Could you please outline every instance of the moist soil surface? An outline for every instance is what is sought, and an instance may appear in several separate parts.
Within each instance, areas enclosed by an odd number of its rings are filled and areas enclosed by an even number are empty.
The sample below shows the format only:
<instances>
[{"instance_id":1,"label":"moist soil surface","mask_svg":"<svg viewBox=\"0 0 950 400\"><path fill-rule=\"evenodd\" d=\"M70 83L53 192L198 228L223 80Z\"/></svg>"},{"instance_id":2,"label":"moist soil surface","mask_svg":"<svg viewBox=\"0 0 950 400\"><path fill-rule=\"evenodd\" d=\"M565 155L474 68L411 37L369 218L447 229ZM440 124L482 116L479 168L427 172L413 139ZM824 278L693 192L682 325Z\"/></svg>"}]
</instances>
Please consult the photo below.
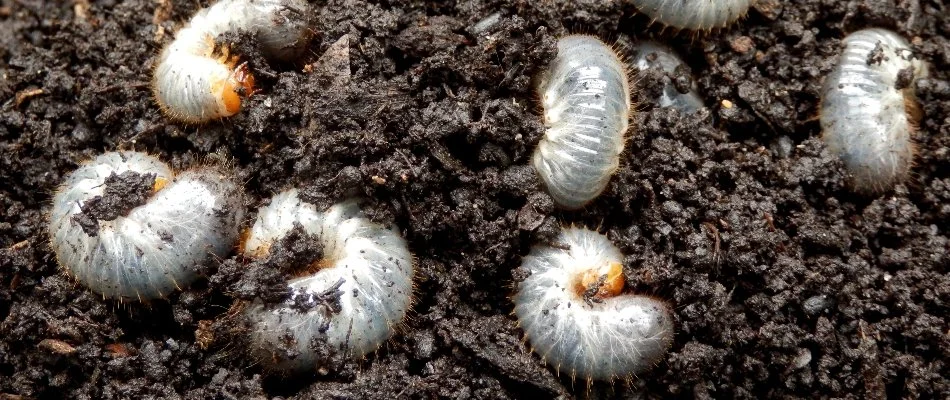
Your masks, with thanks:
<instances>
[{"instance_id":1,"label":"moist soil surface","mask_svg":"<svg viewBox=\"0 0 950 400\"><path fill-rule=\"evenodd\" d=\"M742 21L725 30L698 34L662 28L624 1L335 1L314 3L313 41L296 63L269 63L256 49L253 35L234 33L216 39L247 61L260 89L235 117L196 126L165 118L151 96L151 74L159 51L205 1L134 0L76 1L0 0L0 398L356 398L757 398L950 398L950 160L950 19L943 1L761 0ZM243 301L262 297L280 300L290 269L233 255L205 264L201 280L166 299L147 303L106 301L63 274L49 245L46 218L56 186L82 162L113 149L154 153L180 171L212 160L227 161L247 191L248 227L258 208L281 189L300 187L304 198L322 207L356 195L370 218L399 228L417 259L415 300L409 319L377 353L300 376L282 376L248 354L236 316ZM665 360L627 381L592 384L547 365L523 343L510 299L522 257L536 244L550 243L565 225L583 225L603 232L623 251L627 290L669 300L675 317L676 336ZM558 211L528 164L544 131L533 80L554 57L557 37L580 31L617 43L621 54L635 41L652 37L677 49L691 68L708 109L690 116L656 106L661 76L647 73L637 78L636 107L620 167L605 192L584 210ZM819 96L823 79L835 65L843 36L866 27L890 28L912 41L916 55L931 64L932 76L914 84L923 110L912 177L881 195L857 195L849 188L845 169L820 141ZM292 261L321 251L289 242L279 249Z\"/></svg>"}]
</instances>

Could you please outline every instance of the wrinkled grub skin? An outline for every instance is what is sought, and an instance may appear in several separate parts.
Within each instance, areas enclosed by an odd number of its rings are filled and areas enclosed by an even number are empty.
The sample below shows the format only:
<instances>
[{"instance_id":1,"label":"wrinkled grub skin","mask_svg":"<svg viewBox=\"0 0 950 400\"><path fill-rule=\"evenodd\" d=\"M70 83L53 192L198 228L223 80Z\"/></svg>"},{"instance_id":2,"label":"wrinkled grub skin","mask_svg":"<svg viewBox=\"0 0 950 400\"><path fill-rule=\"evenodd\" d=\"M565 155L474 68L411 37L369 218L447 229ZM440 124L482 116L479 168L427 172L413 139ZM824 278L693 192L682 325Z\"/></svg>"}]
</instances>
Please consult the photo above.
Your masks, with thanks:
<instances>
[{"instance_id":1,"label":"wrinkled grub skin","mask_svg":"<svg viewBox=\"0 0 950 400\"><path fill-rule=\"evenodd\" d=\"M950 398L950 246L950 121L949 26L940 1L764 0L731 30L698 36L661 29L622 1L322 2L316 6L315 39L304 59L293 65L269 65L255 53L248 56L262 92L250 99L244 112L225 121L196 126L168 122L152 101L148 84L158 50L195 10L196 1L80 1L0 0L0 375L0 393L37 398L270 398L526 398L586 395L586 383L548 368L522 344L508 295L522 256L537 242L555 237L559 224L583 224L604 231L624 253L628 286L672 301L678 331L667 359L628 384L594 385L591 395L628 397L640 389L649 397L750 398L777 397ZM232 157L254 210L280 189L300 185L304 197L324 207L347 195L362 195L370 218L400 227L418 258L417 291L412 318L379 353L321 374L283 379L245 357L241 347L221 338L238 333L231 303L249 293L274 293L274 274L241 275L249 261L234 254L189 289L149 305L119 304L96 297L60 274L49 249L44 225L51 192L80 162L116 148L148 151L183 169L214 153ZM711 110L690 118L657 108L642 94L620 170L604 194L582 212L557 212L526 165L543 130L531 79L554 57L556 36L572 31L588 32L623 44L652 34L682 52ZM831 70L845 34L867 26L891 27L913 41L936 75L917 85L924 112L913 180L880 197L859 198L848 191L841 164L823 150L817 119L821 78ZM322 87L327 71L302 72L342 35L350 34L350 85L342 88ZM498 10L501 22L474 36L468 28ZM37 345L46 338L61 341L76 349L65 355ZM194 337L200 321L214 321L222 332L201 330L203 350ZM221 35L243 49L253 42L245 35ZM643 84L650 88L659 76L647 76Z\"/></svg>"}]
</instances>

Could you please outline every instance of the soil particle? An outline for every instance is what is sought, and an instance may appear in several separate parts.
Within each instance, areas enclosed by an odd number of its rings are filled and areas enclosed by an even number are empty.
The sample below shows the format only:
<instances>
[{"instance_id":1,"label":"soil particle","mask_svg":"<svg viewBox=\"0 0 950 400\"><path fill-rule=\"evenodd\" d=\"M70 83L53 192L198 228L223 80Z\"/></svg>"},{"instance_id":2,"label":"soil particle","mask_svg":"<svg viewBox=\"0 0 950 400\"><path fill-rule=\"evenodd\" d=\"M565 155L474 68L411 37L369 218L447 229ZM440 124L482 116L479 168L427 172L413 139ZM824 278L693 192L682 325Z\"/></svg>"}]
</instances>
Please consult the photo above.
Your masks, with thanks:
<instances>
[{"instance_id":1,"label":"soil particle","mask_svg":"<svg viewBox=\"0 0 950 400\"><path fill-rule=\"evenodd\" d=\"M79 225L88 236L98 236L99 221L111 221L121 216L125 216L133 208L143 205L153 193L157 175L153 173L140 174L133 171L126 171L120 174L113 173L102 182L105 187L102 195L93 197L86 201L80 206L81 212L73 216L73 221Z\"/></svg>"},{"instance_id":2,"label":"soil particle","mask_svg":"<svg viewBox=\"0 0 950 400\"><path fill-rule=\"evenodd\" d=\"M252 36L235 32L216 38L250 64L260 89L232 119L201 125L179 125L164 118L150 97L151 70L161 49L198 8L197 2L134 0L99 2L0 0L0 251L0 395L33 398L505 398L640 397L756 398L789 397L950 398L950 302L950 149L950 30L941 1L759 1L746 18L731 29L698 34L665 30L625 1L449 2L333 0L314 4L313 41L299 61L283 64L267 62L257 51ZM304 199L324 208L346 197L359 197L369 218L400 230L418 259L413 317L378 353L303 376L286 377L268 370L247 353L238 316L244 304L255 299L276 304L286 298L291 265L320 254L305 235L283 242L268 260L249 260L236 254L217 260L193 286L152 304L118 304L93 295L59 272L45 237L50 194L79 163L110 150L148 150L179 170L200 164L211 152L231 159L255 209L280 190L296 186ZM530 246L555 242L560 227L573 224L603 231L623 252L628 289L672 301L677 331L668 358L633 381L593 385L558 374L522 342L508 295ZM533 80L554 58L557 37L570 32L589 33L620 44L651 38L674 47L689 67L708 109L689 116L655 106L661 74L636 76L635 113L620 167L602 196L580 212L558 212L528 164L543 131ZM895 30L913 43L916 55L931 64L931 76L915 83L922 110L913 177L880 197L853 195L841 162L824 150L817 121L823 77L833 68L847 33L874 26Z\"/></svg>"}]
</instances>

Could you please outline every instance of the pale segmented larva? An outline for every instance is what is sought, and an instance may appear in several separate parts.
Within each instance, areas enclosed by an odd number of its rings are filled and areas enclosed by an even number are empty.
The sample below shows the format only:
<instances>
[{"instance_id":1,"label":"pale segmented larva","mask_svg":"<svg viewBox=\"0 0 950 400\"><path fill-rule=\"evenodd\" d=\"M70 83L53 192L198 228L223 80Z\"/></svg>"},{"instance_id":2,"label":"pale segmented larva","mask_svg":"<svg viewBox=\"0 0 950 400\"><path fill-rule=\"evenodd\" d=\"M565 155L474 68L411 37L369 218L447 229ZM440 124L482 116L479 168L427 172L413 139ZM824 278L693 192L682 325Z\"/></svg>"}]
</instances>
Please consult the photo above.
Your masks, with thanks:
<instances>
[{"instance_id":1,"label":"pale segmented larva","mask_svg":"<svg viewBox=\"0 0 950 400\"><path fill-rule=\"evenodd\" d=\"M880 192L890 188L909 174L915 151L912 137L919 108L914 93L914 80L927 75L927 64L914 57L907 42L895 33L882 29L866 29L851 34L844 39L845 48L835 69L825 78L821 108L821 124L823 131L823 139L829 150L841 157L850 175L853 187L860 192Z\"/></svg>"},{"instance_id":2,"label":"pale segmented larva","mask_svg":"<svg viewBox=\"0 0 950 400\"><path fill-rule=\"evenodd\" d=\"M538 88L544 109L545 134L533 155L533 164L548 192L560 208L575 209L582 207L595 198L605 189L612 175L618 167L631 110L630 93L626 66L612 49L597 38L583 35L571 35L560 39L557 44L558 55L541 77Z\"/></svg>"},{"instance_id":3,"label":"pale segmented larva","mask_svg":"<svg viewBox=\"0 0 950 400\"><path fill-rule=\"evenodd\" d=\"M670 76L681 66L685 65L672 49L658 43L650 41L644 41L636 44L634 49L633 66L640 71L655 69L664 73L663 84L663 91L658 101L660 107L671 107L685 113L693 113L704 107L703 100L697 95L698 90L695 81L691 78L688 92L682 93L677 89L677 85Z\"/></svg>"},{"instance_id":4,"label":"pale segmented larva","mask_svg":"<svg viewBox=\"0 0 950 400\"><path fill-rule=\"evenodd\" d=\"M632 0L633 4L644 14L665 25L680 29L695 30L705 30L724 27L729 25L745 15L755 0Z\"/></svg>"},{"instance_id":5,"label":"pale segmented larva","mask_svg":"<svg viewBox=\"0 0 950 400\"><path fill-rule=\"evenodd\" d=\"M184 288L198 277L197 267L211 258L226 256L238 240L240 223L244 214L243 194L239 186L216 167L203 167L187 171L175 176L169 167L154 157L139 152L110 152L100 156L71 173L54 195L49 228L51 245L62 268L90 289L108 298L123 300L143 300L163 297L174 290Z\"/></svg>"},{"instance_id":6,"label":"pale segmented larva","mask_svg":"<svg viewBox=\"0 0 950 400\"><path fill-rule=\"evenodd\" d=\"M658 362L666 352L672 342L673 324L671 313L665 302L646 296L620 293L624 285L620 251L603 235L586 229L569 228L563 230L558 240L559 247L534 247L529 255L525 257L522 266L530 275L518 284L518 291L514 298L516 316L533 350L560 371L591 380L608 380L641 372Z\"/></svg>"},{"instance_id":7,"label":"pale segmented larva","mask_svg":"<svg viewBox=\"0 0 950 400\"><path fill-rule=\"evenodd\" d=\"M333 355L362 356L377 349L403 321L411 304L413 260L406 243L400 235L362 217L355 200L335 205L325 212L319 212L313 205L300 200L294 188L276 195L268 206L260 210L257 219L246 240L243 250L245 254L258 257L267 255L272 244L286 236L294 226L300 226L307 234L315 236L323 250L323 259L314 261L320 268L319 272L291 280L288 284L292 292L291 297L274 309L258 303L248 308L245 314L251 325L251 341L254 353L262 359L273 363L276 369L291 371L311 370L327 364L327 358Z\"/></svg>"},{"instance_id":8,"label":"pale segmented larva","mask_svg":"<svg viewBox=\"0 0 950 400\"><path fill-rule=\"evenodd\" d=\"M245 64L238 64L237 57L230 57L227 46L216 46L215 39L222 33L244 31L255 34L263 53L269 57L280 60L288 60L297 56L305 47L310 37L308 23L310 8L305 0L221 0L213 5L197 12L186 26L177 32L175 39L161 52L153 79L153 91L158 104L169 117L186 122L201 122L233 115L240 111L242 96L250 95L254 90L254 79Z\"/></svg>"}]
</instances>

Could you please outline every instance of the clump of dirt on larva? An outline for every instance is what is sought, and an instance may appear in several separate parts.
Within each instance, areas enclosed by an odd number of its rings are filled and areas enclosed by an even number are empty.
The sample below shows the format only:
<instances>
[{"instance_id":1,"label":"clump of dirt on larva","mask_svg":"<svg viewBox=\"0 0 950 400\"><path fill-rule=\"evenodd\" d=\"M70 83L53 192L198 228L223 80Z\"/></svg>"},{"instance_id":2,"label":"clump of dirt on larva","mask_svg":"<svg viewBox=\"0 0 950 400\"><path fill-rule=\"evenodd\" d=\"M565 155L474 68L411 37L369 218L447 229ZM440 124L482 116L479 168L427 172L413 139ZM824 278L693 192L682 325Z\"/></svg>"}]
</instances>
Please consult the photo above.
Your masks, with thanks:
<instances>
[{"instance_id":1,"label":"clump of dirt on larva","mask_svg":"<svg viewBox=\"0 0 950 400\"><path fill-rule=\"evenodd\" d=\"M273 64L253 53L253 37L223 35L253 68L260 89L234 118L198 126L174 124L163 117L150 96L150 75L159 51L199 6L196 2L129 0L115 3L34 1L0 2L0 167L0 396L93 398L212 397L226 393L238 398L410 397L489 398L584 397L587 385L556 374L522 343L508 296L522 256L536 243L551 243L561 225L580 224L603 232L623 251L628 290L656 295L673 303L677 333L668 358L635 382L591 389L603 397L791 397L946 398L950 393L946 334L950 261L950 168L946 168L950 143L950 40L939 1L759 1L747 18L730 29L701 34L664 30L625 2L582 1L516 2L329 1L315 6L313 43L297 63ZM148 150L180 170L200 163L208 153L229 155L254 207L287 187L300 187L304 198L323 208L347 197L362 197L367 215L402 232L418 261L413 318L377 353L329 372L292 378L273 375L224 338L234 302L259 297L276 302L285 295L287 270L259 265L233 253L208 269L207 279L152 305L119 304L98 298L60 273L46 243L46 216L52 191L81 163L105 151ZM649 37L672 46L688 64L709 110L689 117L654 106L658 76L645 75L620 168L604 194L581 212L557 212L528 163L543 130L532 80L554 58L556 37L571 32L590 33L619 44ZM841 163L823 150L817 116L822 78L834 67L844 35L872 25L895 30L912 42L918 55L932 64L932 77L915 82L922 109L914 177L881 197L859 197L849 192ZM346 51L335 45L347 36Z\"/></svg>"},{"instance_id":2,"label":"clump of dirt on larva","mask_svg":"<svg viewBox=\"0 0 950 400\"><path fill-rule=\"evenodd\" d=\"M73 216L73 222L79 225L87 235L97 236L99 228L99 221L111 221L121 216L127 215L131 209L143 205L154 192L156 174L152 173L141 174L133 171L126 171L120 174L112 174L106 178L103 184L105 188L102 195L93 197L86 201L80 206L81 212Z\"/></svg>"}]
</instances>

